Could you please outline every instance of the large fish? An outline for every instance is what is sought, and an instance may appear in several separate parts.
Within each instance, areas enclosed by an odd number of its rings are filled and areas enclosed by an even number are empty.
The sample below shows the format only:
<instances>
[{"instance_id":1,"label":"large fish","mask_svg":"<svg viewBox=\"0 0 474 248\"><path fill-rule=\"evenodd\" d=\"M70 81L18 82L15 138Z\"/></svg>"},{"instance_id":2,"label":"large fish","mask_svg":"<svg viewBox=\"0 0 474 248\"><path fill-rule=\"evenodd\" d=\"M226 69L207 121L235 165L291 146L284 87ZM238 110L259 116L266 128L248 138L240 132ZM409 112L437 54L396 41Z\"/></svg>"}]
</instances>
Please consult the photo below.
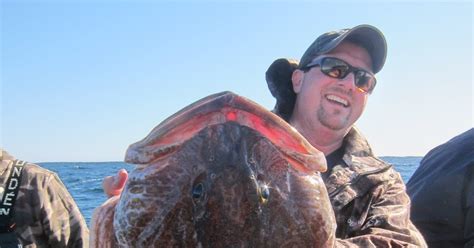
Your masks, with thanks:
<instances>
[{"instance_id":1,"label":"large fish","mask_svg":"<svg viewBox=\"0 0 474 248\"><path fill-rule=\"evenodd\" d=\"M125 162L139 165L130 173L128 181L120 197L114 197L95 210L91 227L91 247L333 247L336 224L326 189L318 171L326 171L325 156L313 147L296 131L282 119L253 102L230 92L223 92L202 99L176 113L154 128L148 136L127 148Z\"/></svg>"}]
</instances>

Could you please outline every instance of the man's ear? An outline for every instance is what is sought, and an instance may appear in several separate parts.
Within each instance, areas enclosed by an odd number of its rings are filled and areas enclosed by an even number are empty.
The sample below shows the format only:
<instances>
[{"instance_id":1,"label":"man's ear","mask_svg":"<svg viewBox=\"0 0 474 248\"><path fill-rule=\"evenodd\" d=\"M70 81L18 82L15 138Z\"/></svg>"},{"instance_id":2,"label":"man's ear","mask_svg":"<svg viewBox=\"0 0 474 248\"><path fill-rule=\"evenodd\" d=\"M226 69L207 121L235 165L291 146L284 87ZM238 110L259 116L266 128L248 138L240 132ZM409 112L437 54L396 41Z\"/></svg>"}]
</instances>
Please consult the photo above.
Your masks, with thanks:
<instances>
[{"instance_id":1,"label":"man's ear","mask_svg":"<svg viewBox=\"0 0 474 248\"><path fill-rule=\"evenodd\" d=\"M303 84L304 72L298 69L297 69L293 71L292 78L293 91L297 94L301 91L302 85Z\"/></svg>"}]
</instances>

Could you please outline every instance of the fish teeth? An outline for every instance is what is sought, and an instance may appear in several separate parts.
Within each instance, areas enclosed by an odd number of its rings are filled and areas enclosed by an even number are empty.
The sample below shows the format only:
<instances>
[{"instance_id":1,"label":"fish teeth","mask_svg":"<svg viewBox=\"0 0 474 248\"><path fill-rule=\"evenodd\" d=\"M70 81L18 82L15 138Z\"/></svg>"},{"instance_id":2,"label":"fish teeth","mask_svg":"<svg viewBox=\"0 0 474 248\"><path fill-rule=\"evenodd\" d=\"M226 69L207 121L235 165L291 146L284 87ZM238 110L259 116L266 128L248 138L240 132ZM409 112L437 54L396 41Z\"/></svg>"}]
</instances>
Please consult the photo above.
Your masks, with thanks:
<instances>
[{"instance_id":1,"label":"fish teeth","mask_svg":"<svg viewBox=\"0 0 474 248\"><path fill-rule=\"evenodd\" d=\"M340 103L346 107L348 106L348 102L340 97L333 95L327 95L326 98L333 101Z\"/></svg>"}]
</instances>

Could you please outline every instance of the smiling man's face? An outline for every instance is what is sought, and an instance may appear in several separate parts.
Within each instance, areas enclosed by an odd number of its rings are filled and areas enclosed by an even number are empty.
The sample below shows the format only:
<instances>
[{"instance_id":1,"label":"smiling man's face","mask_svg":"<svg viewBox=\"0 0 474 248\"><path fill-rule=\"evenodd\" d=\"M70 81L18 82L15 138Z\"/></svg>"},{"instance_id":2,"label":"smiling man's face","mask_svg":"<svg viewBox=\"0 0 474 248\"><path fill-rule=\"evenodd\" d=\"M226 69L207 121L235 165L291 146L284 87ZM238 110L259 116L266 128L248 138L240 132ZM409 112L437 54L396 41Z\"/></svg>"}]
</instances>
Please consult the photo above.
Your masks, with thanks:
<instances>
[{"instance_id":1,"label":"smiling man's face","mask_svg":"<svg viewBox=\"0 0 474 248\"><path fill-rule=\"evenodd\" d=\"M328 130L347 132L362 113L365 107L368 95L358 90L354 83L354 74L351 73L342 79L332 78L322 73L318 65L305 72L298 70L295 71L293 77L293 88L297 96L295 107L291 119L291 123L301 128L310 127L314 130L318 130L318 128L324 128ZM364 48L349 42L344 42L327 54L322 55L319 57L334 57L342 60L355 67L356 67L372 72L371 66L372 64L370 56Z\"/></svg>"}]
</instances>

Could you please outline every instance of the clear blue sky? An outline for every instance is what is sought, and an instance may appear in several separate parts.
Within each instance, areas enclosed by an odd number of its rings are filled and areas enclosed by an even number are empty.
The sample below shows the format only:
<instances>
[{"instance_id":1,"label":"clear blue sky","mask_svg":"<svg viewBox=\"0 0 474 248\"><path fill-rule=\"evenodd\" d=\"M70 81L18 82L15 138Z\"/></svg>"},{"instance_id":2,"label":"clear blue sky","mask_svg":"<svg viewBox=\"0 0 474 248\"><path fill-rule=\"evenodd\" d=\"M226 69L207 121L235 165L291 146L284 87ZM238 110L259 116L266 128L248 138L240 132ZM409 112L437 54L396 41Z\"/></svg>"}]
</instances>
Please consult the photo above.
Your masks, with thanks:
<instances>
[{"instance_id":1,"label":"clear blue sky","mask_svg":"<svg viewBox=\"0 0 474 248\"><path fill-rule=\"evenodd\" d=\"M378 84L363 115L357 125L367 137L377 155L424 155L428 150L455 135L473 127L473 83L472 79L473 35L472 19L473 5L470 1L456 2L391 2L382 4L374 1L362 3L339 2L335 3L281 1L217 3L217 1L201 3L183 1L156 3L149 1L75 1L68 3L57 1L24 1L2 0L1 5L1 146L15 156L33 162L56 161L121 161L128 145L141 139L163 119L196 100L213 93L229 90L252 99L269 109L273 108L274 100L268 90L263 74L273 60L281 57L298 58L320 33L365 23L374 25L383 31L388 43L388 56L384 69L377 75Z\"/></svg>"}]
</instances>

